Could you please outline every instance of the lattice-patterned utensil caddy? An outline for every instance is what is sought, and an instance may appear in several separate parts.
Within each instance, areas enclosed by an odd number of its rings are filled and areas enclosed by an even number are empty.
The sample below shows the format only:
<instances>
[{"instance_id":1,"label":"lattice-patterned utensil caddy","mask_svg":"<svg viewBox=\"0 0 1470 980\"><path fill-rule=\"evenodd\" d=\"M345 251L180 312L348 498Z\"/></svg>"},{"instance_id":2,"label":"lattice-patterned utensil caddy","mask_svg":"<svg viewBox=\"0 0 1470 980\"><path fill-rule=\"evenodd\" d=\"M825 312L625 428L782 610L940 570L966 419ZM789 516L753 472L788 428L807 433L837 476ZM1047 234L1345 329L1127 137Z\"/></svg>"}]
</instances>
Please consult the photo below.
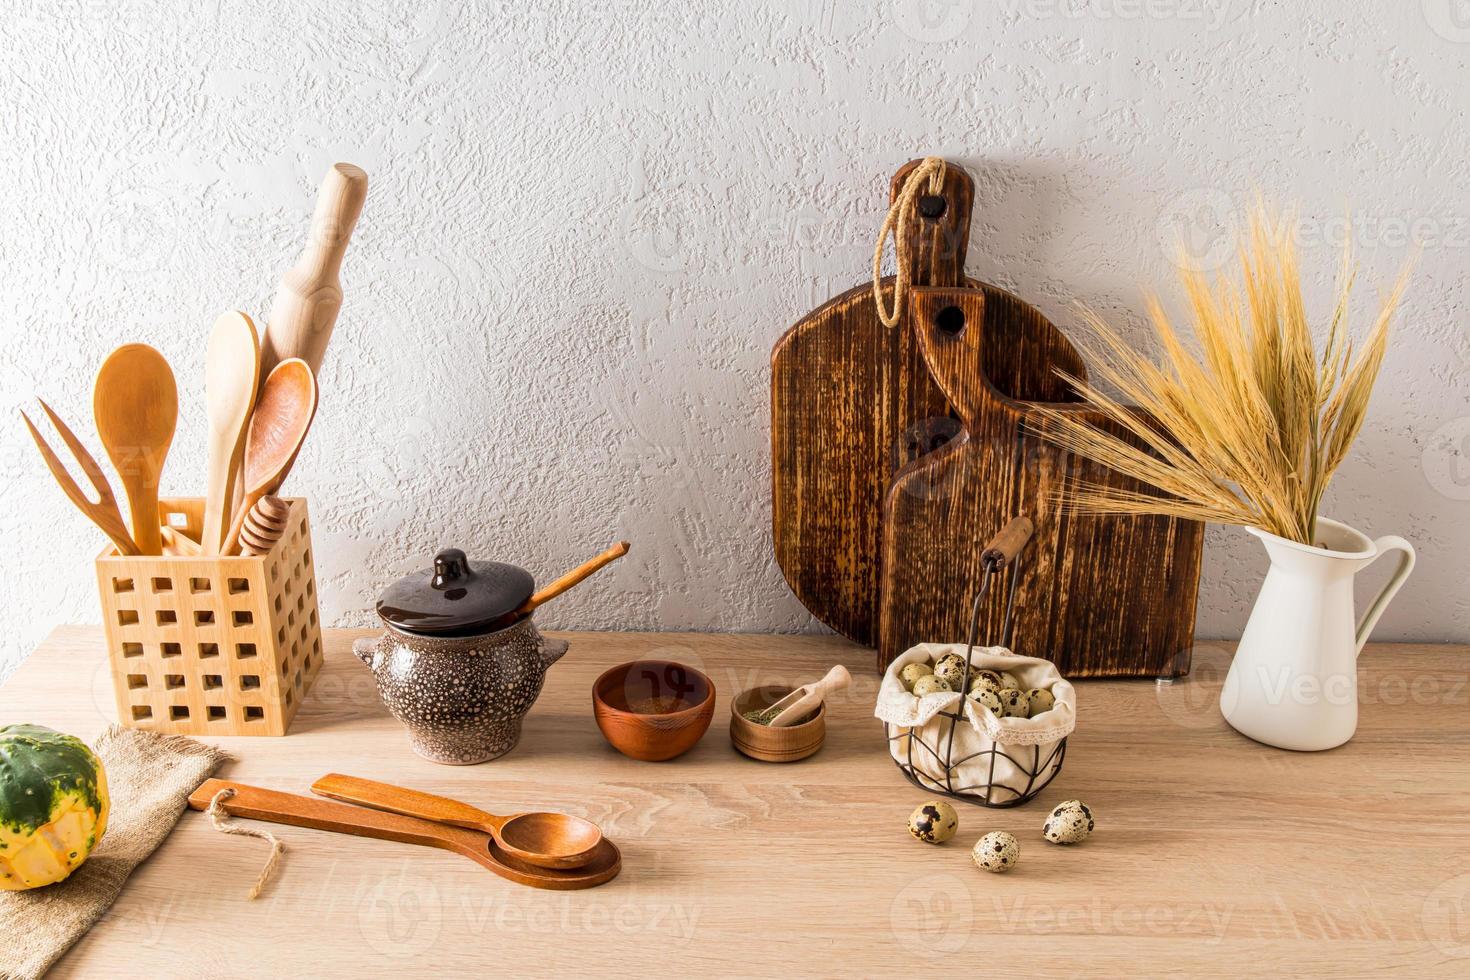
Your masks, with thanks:
<instances>
[{"instance_id":1,"label":"lattice-patterned utensil caddy","mask_svg":"<svg viewBox=\"0 0 1470 980\"><path fill-rule=\"evenodd\" d=\"M288 528L267 554L256 556L121 556L110 547L95 562L119 721L124 726L176 734L203 735L284 735L321 666L323 651L306 500L291 497ZM200 497L161 500L162 521L197 540L202 533L204 502Z\"/></svg>"}]
</instances>

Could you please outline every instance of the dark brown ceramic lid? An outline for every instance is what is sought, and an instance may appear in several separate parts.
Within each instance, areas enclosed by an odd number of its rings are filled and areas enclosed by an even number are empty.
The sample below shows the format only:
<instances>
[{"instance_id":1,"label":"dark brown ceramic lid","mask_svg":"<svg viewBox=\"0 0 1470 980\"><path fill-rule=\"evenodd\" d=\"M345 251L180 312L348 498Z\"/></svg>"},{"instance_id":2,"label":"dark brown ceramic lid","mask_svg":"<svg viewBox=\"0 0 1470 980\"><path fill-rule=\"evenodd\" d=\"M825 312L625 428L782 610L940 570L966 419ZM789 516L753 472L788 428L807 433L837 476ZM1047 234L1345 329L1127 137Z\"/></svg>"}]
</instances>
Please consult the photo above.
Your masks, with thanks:
<instances>
[{"instance_id":1,"label":"dark brown ceramic lid","mask_svg":"<svg viewBox=\"0 0 1470 980\"><path fill-rule=\"evenodd\" d=\"M439 636L469 636L492 631L508 625L506 618L525 603L532 595L535 585L531 574L516 566L497 562L470 562L462 550L450 548L440 551L435 557L433 567L404 577L387 588L377 604L377 611L384 621L395 628L415 633Z\"/></svg>"}]
</instances>

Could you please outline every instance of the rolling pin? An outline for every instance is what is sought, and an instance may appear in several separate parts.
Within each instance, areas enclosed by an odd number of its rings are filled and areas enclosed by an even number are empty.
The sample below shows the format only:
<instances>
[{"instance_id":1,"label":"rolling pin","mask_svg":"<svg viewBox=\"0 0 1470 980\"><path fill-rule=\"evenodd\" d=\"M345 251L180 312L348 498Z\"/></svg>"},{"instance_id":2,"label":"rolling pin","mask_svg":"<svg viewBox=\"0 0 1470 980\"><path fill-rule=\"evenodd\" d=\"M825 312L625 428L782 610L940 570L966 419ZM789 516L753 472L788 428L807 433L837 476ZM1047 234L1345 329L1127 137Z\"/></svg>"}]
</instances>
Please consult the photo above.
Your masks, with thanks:
<instances>
[{"instance_id":1,"label":"rolling pin","mask_svg":"<svg viewBox=\"0 0 1470 980\"><path fill-rule=\"evenodd\" d=\"M343 256L365 201L368 181L366 171L350 163L336 163L329 169L320 189L306 246L298 260L279 283L261 349L260 383L280 361L299 356L317 376L342 303L339 275Z\"/></svg>"}]
</instances>

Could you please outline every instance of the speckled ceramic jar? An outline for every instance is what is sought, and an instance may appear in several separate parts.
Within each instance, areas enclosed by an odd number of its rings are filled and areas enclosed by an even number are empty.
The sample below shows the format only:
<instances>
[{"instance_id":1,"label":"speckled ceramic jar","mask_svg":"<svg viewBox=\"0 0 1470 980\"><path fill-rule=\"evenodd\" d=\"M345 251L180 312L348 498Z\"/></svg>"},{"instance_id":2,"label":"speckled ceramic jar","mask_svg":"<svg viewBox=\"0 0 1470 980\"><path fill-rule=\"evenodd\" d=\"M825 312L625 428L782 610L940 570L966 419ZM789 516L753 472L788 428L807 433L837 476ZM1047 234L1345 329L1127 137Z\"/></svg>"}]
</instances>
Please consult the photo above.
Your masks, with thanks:
<instances>
[{"instance_id":1,"label":"speckled ceramic jar","mask_svg":"<svg viewBox=\"0 0 1470 980\"><path fill-rule=\"evenodd\" d=\"M391 626L379 640L357 640L352 651L373 670L380 694L391 713L407 727L414 751L437 764L467 765L493 760L514 748L520 738L522 719L541 691L546 669L567 652L568 643L540 635L528 616L499 631L475 636L445 637L416 634Z\"/></svg>"}]
</instances>

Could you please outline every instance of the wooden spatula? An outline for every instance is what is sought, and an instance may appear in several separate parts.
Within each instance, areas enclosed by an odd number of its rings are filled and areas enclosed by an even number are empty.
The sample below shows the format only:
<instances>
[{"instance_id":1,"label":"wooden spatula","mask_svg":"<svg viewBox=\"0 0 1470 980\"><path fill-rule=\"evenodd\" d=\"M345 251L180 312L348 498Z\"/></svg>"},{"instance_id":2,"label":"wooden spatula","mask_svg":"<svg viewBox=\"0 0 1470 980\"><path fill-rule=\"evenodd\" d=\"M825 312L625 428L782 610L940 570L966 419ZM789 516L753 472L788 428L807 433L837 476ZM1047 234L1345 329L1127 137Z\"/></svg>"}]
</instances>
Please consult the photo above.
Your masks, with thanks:
<instances>
[{"instance_id":1,"label":"wooden spatula","mask_svg":"<svg viewBox=\"0 0 1470 980\"><path fill-rule=\"evenodd\" d=\"M260 365L258 339L254 324L245 313L234 311L222 315L215 322L209 341L206 360L206 404L209 422L207 488L203 530L200 543L204 553L217 554L223 546L237 491L246 433L259 384Z\"/></svg>"},{"instance_id":2,"label":"wooden spatula","mask_svg":"<svg viewBox=\"0 0 1470 980\"><path fill-rule=\"evenodd\" d=\"M236 554L245 517L261 497L271 491L294 460L314 417L318 398L317 386L311 370L302 359L292 358L277 365L266 380L252 415L246 439L243 472L244 488L242 500L221 553L227 555Z\"/></svg>"},{"instance_id":3,"label":"wooden spatula","mask_svg":"<svg viewBox=\"0 0 1470 980\"><path fill-rule=\"evenodd\" d=\"M93 404L98 435L119 476L128 501L133 539L142 555L159 555L162 551L158 497L160 474L175 432L178 410L176 380L167 362L159 352L144 344L129 344L115 350L104 362L95 381Z\"/></svg>"}]
</instances>

